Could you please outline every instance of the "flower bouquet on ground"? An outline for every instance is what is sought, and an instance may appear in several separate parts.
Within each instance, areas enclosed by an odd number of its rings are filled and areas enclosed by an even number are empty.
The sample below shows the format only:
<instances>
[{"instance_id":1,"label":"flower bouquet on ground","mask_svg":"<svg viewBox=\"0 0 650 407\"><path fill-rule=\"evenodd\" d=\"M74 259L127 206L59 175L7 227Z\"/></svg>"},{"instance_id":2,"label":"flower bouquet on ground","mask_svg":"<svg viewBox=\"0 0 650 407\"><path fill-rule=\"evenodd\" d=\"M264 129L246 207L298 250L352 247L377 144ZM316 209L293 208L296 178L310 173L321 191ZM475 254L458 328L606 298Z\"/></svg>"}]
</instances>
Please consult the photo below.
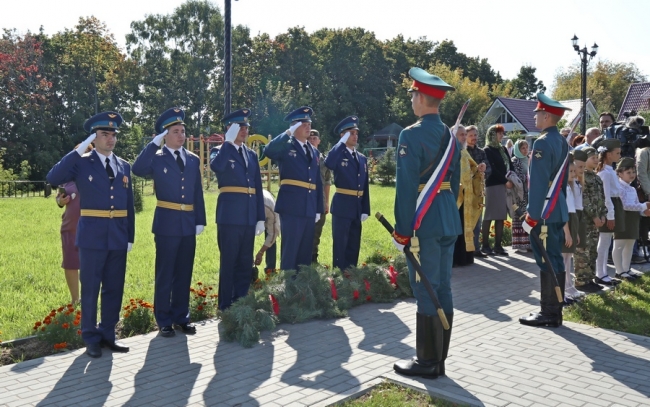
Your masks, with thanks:
<instances>
[{"instance_id":1,"label":"flower bouquet on ground","mask_svg":"<svg viewBox=\"0 0 650 407\"><path fill-rule=\"evenodd\" d=\"M83 346L80 327L81 311L72 304L53 309L42 321L36 321L33 328L38 339L47 343L52 346L55 350L71 349L75 349Z\"/></svg>"},{"instance_id":2,"label":"flower bouquet on ground","mask_svg":"<svg viewBox=\"0 0 650 407\"><path fill-rule=\"evenodd\" d=\"M118 325L118 329L120 332L120 337L123 338L134 336L134 335L145 334L156 329L155 319L153 313L153 305L141 299L135 299L131 298L128 304L123 307L124 313L123 318Z\"/></svg>"},{"instance_id":3,"label":"flower bouquet on ground","mask_svg":"<svg viewBox=\"0 0 650 407\"><path fill-rule=\"evenodd\" d=\"M204 284L200 281L196 283L197 288L190 287L191 296L190 301L190 321L196 322L212 318L216 315L218 294L214 293L213 286Z\"/></svg>"}]
</instances>

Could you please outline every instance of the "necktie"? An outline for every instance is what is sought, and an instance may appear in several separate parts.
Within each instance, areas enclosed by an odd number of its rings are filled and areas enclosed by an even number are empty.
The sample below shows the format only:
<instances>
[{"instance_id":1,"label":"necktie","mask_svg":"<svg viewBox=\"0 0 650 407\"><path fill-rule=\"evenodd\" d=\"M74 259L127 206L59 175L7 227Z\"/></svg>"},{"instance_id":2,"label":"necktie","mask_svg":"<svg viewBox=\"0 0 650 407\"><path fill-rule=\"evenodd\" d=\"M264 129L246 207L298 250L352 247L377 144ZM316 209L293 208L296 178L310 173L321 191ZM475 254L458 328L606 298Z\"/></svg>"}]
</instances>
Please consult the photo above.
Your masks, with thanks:
<instances>
[{"instance_id":1,"label":"necktie","mask_svg":"<svg viewBox=\"0 0 650 407\"><path fill-rule=\"evenodd\" d=\"M309 149L307 145L308 144L304 144L303 146L305 150L305 152L309 161L313 160L312 159Z\"/></svg>"},{"instance_id":2,"label":"necktie","mask_svg":"<svg viewBox=\"0 0 650 407\"><path fill-rule=\"evenodd\" d=\"M357 156L356 151L353 151L352 155L357 164L359 163L358 157Z\"/></svg>"},{"instance_id":3,"label":"necktie","mask_svg":"<svg viewBox=\"0 0 650 407\"><path fill-rule=\"evenodd\" d=\"M238 149L239 155L241 156L245 163L246 163L246 161L244 157L243 150L244 149L240 146Z\"/></svg>"},{"instance_id":4,"label":"necktie","mask_svg":"<svg viewBox=\"0 0 650 407\"><path fill-rule=\"evenodd\" d=\"M179 151L175 151L174 153L176 156L176 161L181 172L183 172L185 166L183 161L180 155L180 153Z\"/></svg>"},{"instance_id":5,"label":"necktie","mask_svg":"<svg viewBox=\"0 0 650 407\"><path fill-rule=\"evenodd\" d=\"M105 159L106 167L106 171L108 176L111 181L115 178L115 174L110 164L110 161L108 157Z\"/></svg>"}]
</instances>

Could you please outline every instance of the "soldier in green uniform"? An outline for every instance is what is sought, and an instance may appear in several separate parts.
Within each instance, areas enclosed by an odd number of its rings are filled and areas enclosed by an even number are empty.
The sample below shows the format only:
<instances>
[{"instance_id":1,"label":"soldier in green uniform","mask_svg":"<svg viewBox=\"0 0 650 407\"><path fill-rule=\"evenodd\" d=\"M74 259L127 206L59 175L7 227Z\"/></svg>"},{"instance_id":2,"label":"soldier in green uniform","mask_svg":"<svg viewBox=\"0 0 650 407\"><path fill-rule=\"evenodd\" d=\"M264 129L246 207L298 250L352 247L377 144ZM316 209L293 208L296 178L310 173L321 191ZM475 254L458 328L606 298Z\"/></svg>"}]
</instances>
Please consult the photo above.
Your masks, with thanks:
<instances>
[{"instance_id":1,"label":"soldier in green uniform","mask_svg":"<svg viewBox=\"0 0 650 407\"><path fill-rule=\"evenodd\" d=\"M414 82L409 90L413 111L420 119L400 133L397 151L396 190L394 210L396 221L393 243L402 252L414 236L418 237L420 250L420 261L422 268L438 297L449 324L453 323L453 306L450 282L455 241L462 232L461 224L456 202L459 192L460 172L460 146L439 116L439 106L446 92L455 89L437 77L419 68L413 68L408 72ZM396 372L410 376L435 377L445 374L444 362L448 353L451 330L444 330L436 309L422 282L417 280L414 266L409 261L408 266L411 285L417 301L416 338L416 358L395 363L394 368ZM418 195L423 189L431 205L424 212L418 202ZM434 173L436 187L425 189L426 184Z\"/></svg>"},{"instance_id":2,"label":"soldier in green uniform","mask_svg":"<svg viewBox=\"0 0 650 407\"><path fill-rule=\"evenodd\" d=\"M562 312L564 292L565 271L561 249L565 242L563 228L569 217L565 194L568 176L568 164L569 146L558 130L556 125L568 108L541 93L537 93L538 104L534 115L536 127L541 130L541 135L534 141L529 173L530 186L527 212L523 226L527 233L537 235L546 247L543 247L534 240L532 246L534 256L540 271L541 295L541 311L518 319L522 325L559 327L562 323ZM552 264L548 264L541 255L545 249ZM555 288L558 281L562 298L558 299Z\"/></svg>"},{"instance_id":3,"label":"soldier in green uniform","mask_svg":"<svg viewBox=\"0 0 650 407\"><path fill-rule=\"evenodd\" d=\"M599 229L605 222L607 211L605 204L604 188L602 180L595 172L598 162L596 151L593 147L587 147L581 150L584 156L579 156L585 160L585 168L582 185L583 209L580 220L580 226L585 228L585 245L578 245L574 259L575 263L576 289L588 293L599 292L603 287L595 282L595 270L597 254L597 246L599 235Z\"/></svg>"}]
</instances>

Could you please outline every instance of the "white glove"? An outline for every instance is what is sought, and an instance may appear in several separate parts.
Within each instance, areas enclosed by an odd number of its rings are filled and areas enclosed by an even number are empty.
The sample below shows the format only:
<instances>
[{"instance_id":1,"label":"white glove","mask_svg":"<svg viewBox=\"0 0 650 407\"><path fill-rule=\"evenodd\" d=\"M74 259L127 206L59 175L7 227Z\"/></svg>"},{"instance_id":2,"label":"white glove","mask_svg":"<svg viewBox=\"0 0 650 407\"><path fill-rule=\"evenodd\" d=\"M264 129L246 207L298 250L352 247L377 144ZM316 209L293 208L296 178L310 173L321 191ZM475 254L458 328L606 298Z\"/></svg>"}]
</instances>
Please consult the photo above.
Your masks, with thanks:
<instances>
[{"instance_id":1,"label":"white glove","mask_svg":"<svg viewBox=\"0 0 650 407\"><path fill-rule=\"evenodd\" d=\"M315 223L317 223L320 219L321 216L318 212L315 216Z\"/></svg>"},{"instance_id":2,"label":"white glove","mask_svg":"<svg viewBox=\"0 0 650 407\"><path fill-rule=\"evenodd\" d=\"M133 247L133 243L130 243L129 241L127 248L127 253L131 251Z\"/></svg>"},{"instance_id":3,"label":"white glove","mask_svg":"<svg viewBox=\"0 0 650 407\"><path fill-rule=\"evenodd\" d=\"M286 131L290 136L294 134L294 132L304 123L300 122L298 122L293 125Z\"/></svg>"},{"instance_id":4,"label":"white glove","mask_svg":"<svg viewBox=\"0 0 650 407\"><path fill-rule=\"evenodd\" d=\"M347 144L346 143L350 136L351 135L349 131L348 131L340 138L339 143L343 144Z\"/></svg>"},{"instance_id":5,"label":"white glove","mask_svg":"<svg viewBox=\"0 0 650 407\"><path fill-rule=\"evenodd\" d=\"M361 214L361 221L363 222L367 220L369 216L368 214Z\"/></svg>"},{"instance_id":6,"label":"white glove","mask_svg":"<svg viewBox=\"0 0 650 407\"><path fill-rule=\"evenodd\" d=\"M402 252L403 254L405 245L398 243L393 237L392 242L393 244L401 254Z\"/></svg>"},{"instance_id":7,"label":"white glove","mask_svg":"<svg viewBox=\"0 0 650 407\"><path fill-rule=\"evenodd\" d=\"M197 236L201 234L202 233L204 229L204 225L196 225L196 233L195 233Z\"/></svg>"},{"instance_id":8,"label":"white glove","mask_svg":"<svg viewBox=\"0 0 650 407\"><path fill-rule=\"evenodd\" d=\"M264 221L258 221L255 228L255 235L257 236L261 235L264 231L265 230L265 226Z\"/></svg>"},{"instance_id":9,"label":"white glove","mask_svg":"<svg viewBox=\"0 0 650 407\"><path fill-rule=\"evenodd\" d=\"M88 147L96 137L96 133L93 133L77 147L76 151L81 157L85 153Z\"/></svg>"},{"instance_id":10,"label":"white glove","mask_svg":"<svg viewBox=\"0 0 650 407\"><path fill-rule=\"evenodd\" d=\"M234 142L237 136L240 129L240 125L237 123L233 123L229 129L227 131L225 135L225 141L232 143Z\"/></svg>"},{"instance_id":11,"label":"white glove","mask_svg":"<svg viewBox=\"0 0 650 407\"><path fill-rule=\"evenodd\" d=\"M152 141L155 145L160 146L162 141L164 137L168 132L168 131L166 128L162 133L155 136Z\"/></svg>"}]
</instances>

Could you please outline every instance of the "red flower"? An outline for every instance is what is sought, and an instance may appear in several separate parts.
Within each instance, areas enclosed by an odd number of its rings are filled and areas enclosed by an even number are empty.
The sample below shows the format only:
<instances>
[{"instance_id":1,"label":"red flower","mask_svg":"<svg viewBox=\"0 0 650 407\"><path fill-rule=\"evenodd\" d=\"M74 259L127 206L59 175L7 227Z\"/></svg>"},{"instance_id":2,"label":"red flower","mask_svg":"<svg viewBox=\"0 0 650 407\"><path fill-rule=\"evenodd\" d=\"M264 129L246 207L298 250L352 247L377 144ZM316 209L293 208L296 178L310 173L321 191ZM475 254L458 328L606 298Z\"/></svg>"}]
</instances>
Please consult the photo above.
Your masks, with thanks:
<instances>
[{"instance_id":1,"label":"red flower","mask_svg":"<svg viewBox=\"0 0 650 407\"><path fill-rule=\"evenodd\" d=\"M359 292L358 290L354 290L353 295L353 299L356 300L359 298Z\"/></svg>"},{"instance_id":2,"label":"red flower","mask_svg":"<svg viewBox=\"0 0 650 407\"><path fill-rule=\"evenodd\" d=\"M78 335L81 335L82 333L81 329L78 329L77 332Z\"/></svg>"},{"instance_id":3,"label":"red flower","mask_svg":"<svg viewBox=\"0 0 650 407\"><path fill-rule=\"evenodd\" d=\"M59 307L61 308L57 308L59 309L56 311L61 312L64 310L64 307Z\"/></svg>"},{"instance_id":4,"label":"red flower","mask_svg":"<svg viewBox=\"0 0 650 407\"><path fill-rule=\"evenodd\" d=\"M332 298L336 301L338 298L336 286L334 280L331 278L329 278L331 289Z\"/></svg>"},{"instance_id":5,"label":"red flower","mask_svg":"<svg viewBox=\"0 0 650 407\"><path fill-rule=\"evenodd\" d=\"M366 298L366 301L370 302L371 301L371 297L369 294Z\"/></svg>"},{"instance_id":6,"label":"red flower","mask_svg":"<svg viewBox=\"0 0 650 407\"><path fill-rule=\"evenodd\" d=\"M197 310L201 311L202 309L203 311L203 306L201 305L200 304L197 308Z\"/></svg>"},{"instance_id":7,"label":"red flower","mask_svg":"<svg viewBox=\"0 0 650 407\"><path fill-rule=\"evenodd\" d=\"M271 294L269 294L269 298L272 304L274 314L277 315L279 315L279 304L276 298Z\"/></svg>"},{"instance_id":8,"label":"red flower","mask_svg":"<svg viewBox=\"0 0 650 407\"><path fill-rule=\"evenodd\" d=\"M63 329L68 329L70 325L67 323L63 323L62 326Z\"/></svg>"}]
</instances>

